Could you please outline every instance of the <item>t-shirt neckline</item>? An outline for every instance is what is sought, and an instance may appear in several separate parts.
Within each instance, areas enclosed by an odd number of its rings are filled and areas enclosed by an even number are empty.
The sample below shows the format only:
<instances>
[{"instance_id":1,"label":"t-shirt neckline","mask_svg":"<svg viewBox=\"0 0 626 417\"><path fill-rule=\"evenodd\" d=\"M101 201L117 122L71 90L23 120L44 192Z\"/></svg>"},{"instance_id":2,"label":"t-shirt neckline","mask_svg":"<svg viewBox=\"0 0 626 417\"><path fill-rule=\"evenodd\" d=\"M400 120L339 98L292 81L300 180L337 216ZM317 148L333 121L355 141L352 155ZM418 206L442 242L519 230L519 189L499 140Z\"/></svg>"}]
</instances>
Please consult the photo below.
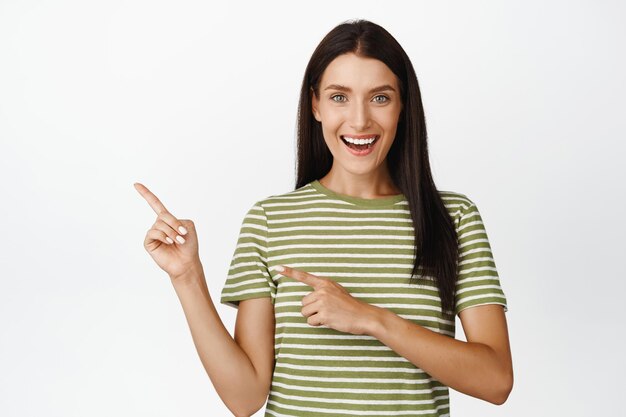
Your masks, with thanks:
<instances>
[{"instance_id":1,"label":"t-shirt neckline","mask_svg":"<svg viewBox=\"0 0 626 417\"><path fill-rule=\"evenodd\" d=\"M319 180L314 180L309 184L318 191L330 197L342 200L356 205L373 207L391 205L404 200L407 198L402 194L398 194L396 195L372 199L356 197L343 194L337 193L327 188L320 183Z\"/></svg>"}]
</instances>

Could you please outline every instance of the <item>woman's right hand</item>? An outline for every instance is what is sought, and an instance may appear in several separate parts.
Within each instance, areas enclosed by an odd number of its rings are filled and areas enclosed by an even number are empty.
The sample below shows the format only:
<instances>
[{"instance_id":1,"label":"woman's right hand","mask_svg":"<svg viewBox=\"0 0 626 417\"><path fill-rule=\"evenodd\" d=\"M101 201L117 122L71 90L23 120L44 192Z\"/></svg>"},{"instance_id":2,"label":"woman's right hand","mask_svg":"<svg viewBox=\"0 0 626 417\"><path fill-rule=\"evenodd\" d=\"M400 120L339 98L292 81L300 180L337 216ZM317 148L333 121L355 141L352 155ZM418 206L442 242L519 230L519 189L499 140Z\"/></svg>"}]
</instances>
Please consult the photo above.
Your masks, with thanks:
<instances>
[{"instance_id":1,"label":"woman's right hand","mask_svg":"<svg viewBox=\"0 0 626 417\"><path fill-rule=\"evenodd\" d=\"M134 183L135 188L148 203L157 215L156 221L147 232L144 241L144 247L160 268L168 273L173 282L201 264L198 253L198 240L193 221L178 219L169 212L155 195L140 183Z\"/></svg>"}]
</instances>

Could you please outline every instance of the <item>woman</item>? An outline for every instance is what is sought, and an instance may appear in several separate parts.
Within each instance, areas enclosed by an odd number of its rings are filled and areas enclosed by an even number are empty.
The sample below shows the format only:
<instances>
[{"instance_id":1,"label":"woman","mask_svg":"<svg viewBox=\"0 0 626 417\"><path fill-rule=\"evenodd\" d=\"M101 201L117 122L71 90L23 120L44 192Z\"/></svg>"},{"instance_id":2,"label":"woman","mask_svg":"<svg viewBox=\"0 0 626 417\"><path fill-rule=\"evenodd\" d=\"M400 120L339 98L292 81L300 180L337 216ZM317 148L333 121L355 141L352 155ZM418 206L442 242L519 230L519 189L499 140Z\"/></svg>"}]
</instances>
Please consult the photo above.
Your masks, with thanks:
<instances>
[{"instance_id":1,"label":"woman","mask_svg":"<svg viewBox=\"0 0 626 417\"><path fill-rule=\"evenodd\" d=\"M135 185L159 216L146 236L145 247L158 264L169 274L184 310L201 360L223 402L236 416L250 416L267 403L265 416L344 415L449 415L449 387L495 404L504 403L513 387L513 372L505 314L507 307L481 216L475 204L464 194L436 190L430 171L423 109L416 75L404 50L386 30L371 22L360 20L337 25L317 46L306 69L299 103L297 184L294 190L257 201L245 215L220 302L238 308L234 340L224 327L209 296L197 249L197 238L192 221L176 219L145 186ZM455 339L455 313L459 315L468 342ZM189 236L186 243L176 231Z\"/></svg>"}]
</instances>

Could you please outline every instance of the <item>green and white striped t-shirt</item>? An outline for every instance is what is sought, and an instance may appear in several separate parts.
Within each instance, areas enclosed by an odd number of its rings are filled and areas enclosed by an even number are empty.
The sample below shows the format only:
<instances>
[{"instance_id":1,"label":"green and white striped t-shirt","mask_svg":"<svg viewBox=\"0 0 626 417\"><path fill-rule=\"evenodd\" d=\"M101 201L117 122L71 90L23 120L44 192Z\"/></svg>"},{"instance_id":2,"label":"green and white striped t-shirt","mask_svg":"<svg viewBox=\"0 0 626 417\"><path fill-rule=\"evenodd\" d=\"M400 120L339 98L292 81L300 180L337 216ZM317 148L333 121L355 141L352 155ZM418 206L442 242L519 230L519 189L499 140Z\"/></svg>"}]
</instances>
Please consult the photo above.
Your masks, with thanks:
<instances>
[{"instance_id":1,"label":"green and white striped t-shirt","mask_svg":"<svg viewBox=\"0 0 626 417\"><path fill-rule=\"evenodd\" d=\"M282 264L337 281L353 296L370 304L390 310L403 318L450 337L455 337L455 321L443 318L438 291L431 281L421 280L418 285L409 282L413 261L414 237L408 203L403 195L372 199L358 198L335 193L316 180L296 190L268 197L256 203L245 215L226 281L221 294L221 303L237 307L240 300L271 296L275 314L275 367L264 416L449 416L449 389L372 336L340 332L323 325L311 327L301 313L301 301L313 288L273 270L274 266ZM459 237L459 273L456 289L455 313L472 306L487 304L501 304L507 312L506 298L500 284L487 235L478 209L465 195L453 192L439 191L454 223Z\"/></svg>"}]
</instances>

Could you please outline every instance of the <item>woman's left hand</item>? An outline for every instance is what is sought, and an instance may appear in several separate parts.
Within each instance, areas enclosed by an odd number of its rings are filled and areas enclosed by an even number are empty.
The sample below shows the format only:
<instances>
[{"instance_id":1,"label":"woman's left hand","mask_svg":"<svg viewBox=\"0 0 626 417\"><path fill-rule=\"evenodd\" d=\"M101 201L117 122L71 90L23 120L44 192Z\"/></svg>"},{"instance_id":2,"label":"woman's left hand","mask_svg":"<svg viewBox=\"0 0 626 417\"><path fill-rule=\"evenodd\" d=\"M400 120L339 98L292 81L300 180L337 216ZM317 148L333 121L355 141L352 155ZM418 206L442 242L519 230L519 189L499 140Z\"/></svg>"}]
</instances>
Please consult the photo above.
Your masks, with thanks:
<instances>
[{"instance_id":1,"label":"woman's left hand","mask_svg":"<svg viewBox=\"0 0 626 417\"><path fill-rule=\"evenodd\" d=\"M280 271L278 267L273 268L283 275L297 280L313 288L313 291L302 298L302 315L307 319L307 323L312 326L324 325L339 331L358 335L365 334L370 334L371 329L375 322L378 307L366 303L355 298L342 286L335 281L282 265L285 271Z\"/></svg>"}]
</instances>

